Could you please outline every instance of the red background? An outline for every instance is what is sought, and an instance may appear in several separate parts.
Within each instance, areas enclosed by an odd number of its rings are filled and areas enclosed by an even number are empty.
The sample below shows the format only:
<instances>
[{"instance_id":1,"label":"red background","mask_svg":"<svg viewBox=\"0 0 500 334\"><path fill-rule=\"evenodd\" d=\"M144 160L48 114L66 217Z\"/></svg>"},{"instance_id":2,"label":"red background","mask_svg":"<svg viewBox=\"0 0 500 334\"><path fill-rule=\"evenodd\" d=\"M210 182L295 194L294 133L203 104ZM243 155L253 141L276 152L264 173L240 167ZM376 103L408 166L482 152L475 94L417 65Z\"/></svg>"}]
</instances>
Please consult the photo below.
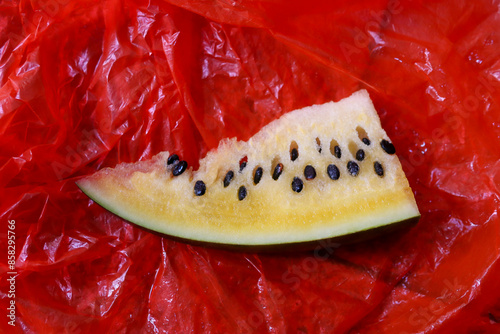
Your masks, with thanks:
<instances>
[{"instance_id":1,"label":"red background","mask_svg":"<svg viewBox=\"0 0 500 334\"><path fill-rule=\"evenodd\" d=\"M1 315L0 330L31 333L190 333L500 333L500 220L498 216L500 173L500 8L496 1L319 1L251 0L145 1L35 0L0 2L0 261ZM128 223L99 207L79 191L74 181L105 166L146 159L163 150L176 151L192 165L223 138L236 136L245 140L270 121L295 108L344 98L362 87L369 90L385 128L395 145L423 216L416 228L355 245L335 247L332 252L264 255L231 252L191 246L163 238ZM16 220L16 328L7 325L8 290L7 221Z\"/></svg>"}]
</instances>

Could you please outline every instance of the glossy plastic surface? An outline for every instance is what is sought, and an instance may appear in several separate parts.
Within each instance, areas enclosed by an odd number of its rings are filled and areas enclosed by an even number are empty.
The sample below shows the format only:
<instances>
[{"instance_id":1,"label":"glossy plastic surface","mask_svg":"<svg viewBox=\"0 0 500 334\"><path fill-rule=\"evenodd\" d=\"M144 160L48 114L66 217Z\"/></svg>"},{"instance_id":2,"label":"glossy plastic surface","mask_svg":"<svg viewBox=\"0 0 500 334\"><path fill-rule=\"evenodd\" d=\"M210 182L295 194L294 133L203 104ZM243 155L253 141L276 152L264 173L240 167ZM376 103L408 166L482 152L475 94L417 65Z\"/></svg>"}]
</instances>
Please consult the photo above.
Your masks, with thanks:
<instances>
[{"instance_id":1,"label":"glossy plastic surface","mask_svg":"<svg viewBox=\"0 0 500 334\"><path fill-rule=\"evenodd\" d=\"M1 332L34 333L499 333L500 220L498 214L500 187L500 17L498 3L485 1L315 1L155 1L45 0L47 1L0 1L0 284ZM385 129L394 142L423 217L411 231L392 233L367 242L350 245L330 244L311 252L263 255L210 249L172 241L125 222L89 200L74 184L80 177L119 162L144 160L163 150L175 151L192 166L222 138L235 136L244 140L284 112L309 105L343 98L362 87L369 90ZM15 267L8 268L8 227L15 226ZM15 327L8 325L7 306L15 299ZM12 299L8 271L17 271Z\"/></svg>"}]
</instances>

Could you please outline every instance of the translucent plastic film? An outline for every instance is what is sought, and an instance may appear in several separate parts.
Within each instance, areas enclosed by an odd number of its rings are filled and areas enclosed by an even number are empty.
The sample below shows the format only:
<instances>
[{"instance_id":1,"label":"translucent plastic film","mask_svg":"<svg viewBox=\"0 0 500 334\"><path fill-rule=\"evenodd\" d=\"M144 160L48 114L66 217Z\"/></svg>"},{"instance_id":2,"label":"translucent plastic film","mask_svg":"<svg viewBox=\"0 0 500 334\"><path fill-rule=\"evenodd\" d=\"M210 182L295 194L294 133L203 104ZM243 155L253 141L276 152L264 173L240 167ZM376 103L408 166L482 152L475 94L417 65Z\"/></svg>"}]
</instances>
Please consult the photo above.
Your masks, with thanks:
<instances>
[{"instance_id":1,"label":"translucent plastic film","mask_svg":"<svg viewBox=\"0 0 500 334\"><path fill-rule=\"evenodd\" d=\"M498 216L500 186L500 17L498 3L485 1L330 1L248 0L146 1L35 0L0 2L0 322L0 332L5 333L500 333L500 220ZM249 138L264 125L292 109L343 98L360 89L368 89L384 127L393 142L416 197L422 217L416 227L352 245L325 244L310 252L279 254L242 253L189 245L155 234L126 222L92 201L75 186L77 179L108 166L147 159L162 150L174 151L196 168L200 157L226 137Z\"/></svg>"}]
</instances>

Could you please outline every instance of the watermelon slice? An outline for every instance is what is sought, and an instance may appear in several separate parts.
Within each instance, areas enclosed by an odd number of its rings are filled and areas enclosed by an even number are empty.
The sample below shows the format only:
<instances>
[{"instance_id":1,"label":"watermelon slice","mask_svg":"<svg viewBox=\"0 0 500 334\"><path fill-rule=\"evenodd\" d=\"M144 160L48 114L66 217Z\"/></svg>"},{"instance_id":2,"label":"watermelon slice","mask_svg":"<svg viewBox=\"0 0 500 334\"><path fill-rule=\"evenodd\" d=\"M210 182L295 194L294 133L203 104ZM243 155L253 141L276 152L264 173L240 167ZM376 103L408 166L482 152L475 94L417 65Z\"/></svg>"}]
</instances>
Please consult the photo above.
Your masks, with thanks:
<instances>
[{"instance_id":1,"label":"watermelon slice","mask_svg":"<svg viewBox=\"0 0 500 334\"><path fill-rule=\"evenodd\" d=\"M392 226L399 222L417 219L420 215L413 195L392 144L381 126L380 121L367 92L362 90L339 102L313 106L290 112L267 125L246 142L231 139L223 140L217 149L209 152L200 162L200 168L194 171L174 153L162 152L148 161L118 165L113 169L107 168L78 181L78 186L93 200L119 216L149 229L178 238L213 244L259 246L303 243L347 235L371 229Z\"/></svg>"}]
</instances>

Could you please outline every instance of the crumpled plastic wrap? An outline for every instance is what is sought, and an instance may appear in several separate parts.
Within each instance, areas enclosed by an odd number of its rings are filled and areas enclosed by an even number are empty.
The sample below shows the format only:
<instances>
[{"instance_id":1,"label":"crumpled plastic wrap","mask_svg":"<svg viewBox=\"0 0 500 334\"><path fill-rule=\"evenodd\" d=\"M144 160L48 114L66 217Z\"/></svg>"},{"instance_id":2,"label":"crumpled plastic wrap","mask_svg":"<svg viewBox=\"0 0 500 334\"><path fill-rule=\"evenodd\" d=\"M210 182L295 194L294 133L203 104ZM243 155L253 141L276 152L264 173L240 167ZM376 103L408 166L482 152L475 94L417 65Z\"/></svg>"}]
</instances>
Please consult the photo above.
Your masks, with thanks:
<instances>
[{"instance_id":1,"label":"crumpled plastic wrap","mask_svg":"<svg viewBox=\"0 0 500 334\"><path fill-rule=\"evenodd\" d=\"M0 1L0 269L1 333L500 333L500 220L498 216L500 185L500 5L489 1L371 1L223 0L165 0ZM107 166L146 159L163 150L176 151L193 166L224 137L248 138L268 122L295 108L342 98L361 88L368 89L386 130L395 145L423 216L416 227L353 245L327 245L310 252L279 254L242 253L193 246L170 240L126 222L92 202L74 185L76 180ZM8 266L8 229L15 226L15 268ZM10 325L8 306L15 300L15 326ZM14 286L7 280L15 270Z\"/></svg>"}]
</instances>

